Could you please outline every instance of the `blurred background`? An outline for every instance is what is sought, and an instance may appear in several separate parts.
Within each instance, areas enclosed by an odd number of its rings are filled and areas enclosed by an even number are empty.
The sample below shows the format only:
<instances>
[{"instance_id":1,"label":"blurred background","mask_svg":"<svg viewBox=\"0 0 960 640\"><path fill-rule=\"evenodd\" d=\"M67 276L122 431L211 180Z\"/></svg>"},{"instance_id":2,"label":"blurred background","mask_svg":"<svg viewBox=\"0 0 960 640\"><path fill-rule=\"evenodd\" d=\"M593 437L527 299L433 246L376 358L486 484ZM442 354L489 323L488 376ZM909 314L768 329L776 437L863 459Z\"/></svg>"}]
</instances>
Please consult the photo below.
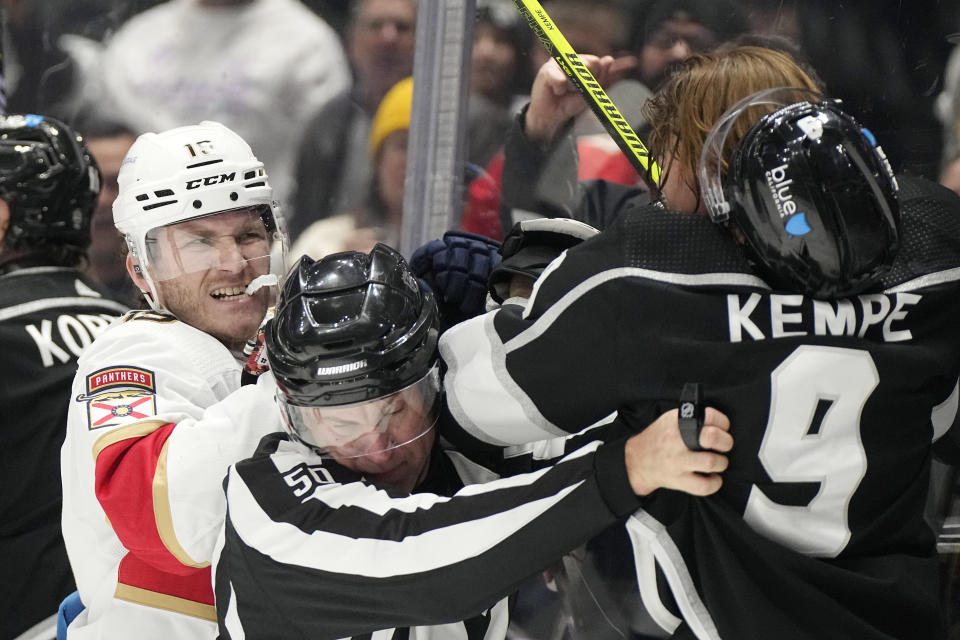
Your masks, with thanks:
<instances>
[{"instance_id":1,"label":"blurred background","mask_svg":"<svg viewBox=\"0 0 960 640\"><path fill-rule=\"evenodd\" d=\"M51 114L73 125L86 137L105 177L96 217L90 267L94 275L121 296L131 295L110 210L120 163L136 135L209 119L222 121L242 135L265 164L283 210L293 245L290 257L349 249L368 250L377 240L413 248L447 228L459 228L501 240L511 217L500 213L501 149L506 131L525 100L534 72L548 57L510 0L467 0L469 15L446 40L463 44L464 57L437 55L443 30L416 28L452 3L400 0L2 0L3 79L8 112ZM675 64L692 54L736 41L785 50L817 74L827 96L841 99L882 144L896 171L926 176L960 192L960 0L545 0L541 2L577 52L631 58L630 73L607 90L642 138L645 124L640 106ZM944 594L953 627L960 618L958 548L950 532L960 530L953 470L937 467L930 505L930 522L942 535ZM601 178L639 185L639 177L589 111L574 124L581 179ZM439 170L455 184L435 211L431 159L452 140L456 148ZM531 587L527 624L544 637L556 617L537 618L546 595ZM436 105L438 77L460 92L443 113L413 106ZM437 122L453 129L453 137L436 133ZM425 216L434 217L434 226L414 224Z\"/></svg>"}]
</instances>

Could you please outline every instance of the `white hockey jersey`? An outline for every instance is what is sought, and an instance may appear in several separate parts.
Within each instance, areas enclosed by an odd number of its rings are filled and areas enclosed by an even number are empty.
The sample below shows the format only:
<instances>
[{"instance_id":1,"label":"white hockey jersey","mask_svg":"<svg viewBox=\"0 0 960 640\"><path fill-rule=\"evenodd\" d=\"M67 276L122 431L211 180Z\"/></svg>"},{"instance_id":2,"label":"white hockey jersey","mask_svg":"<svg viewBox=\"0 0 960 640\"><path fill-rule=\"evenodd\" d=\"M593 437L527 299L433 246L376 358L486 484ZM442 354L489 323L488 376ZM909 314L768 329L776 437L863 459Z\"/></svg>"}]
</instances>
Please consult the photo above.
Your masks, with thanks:
<instances>
[{"instance_id":1,"label":"white hockey jersey","mask_svg":"<svg viewBox=\"0 0 960 640\"><path fill-rule=\"evenodd\" d=\"M215 638L216 629L209 560L226 511L221 484L229 464L252 454L261 435L283 428L273 400L272 376L264 375L257 385L240 386L241 365L217 339L168 315L140 311L131 313L100 337L83 353L73 385L66 436L60 460L63 483L63 535L85 611L68 628L70 640L94 638Z\"/></svg>"}]
</instances>

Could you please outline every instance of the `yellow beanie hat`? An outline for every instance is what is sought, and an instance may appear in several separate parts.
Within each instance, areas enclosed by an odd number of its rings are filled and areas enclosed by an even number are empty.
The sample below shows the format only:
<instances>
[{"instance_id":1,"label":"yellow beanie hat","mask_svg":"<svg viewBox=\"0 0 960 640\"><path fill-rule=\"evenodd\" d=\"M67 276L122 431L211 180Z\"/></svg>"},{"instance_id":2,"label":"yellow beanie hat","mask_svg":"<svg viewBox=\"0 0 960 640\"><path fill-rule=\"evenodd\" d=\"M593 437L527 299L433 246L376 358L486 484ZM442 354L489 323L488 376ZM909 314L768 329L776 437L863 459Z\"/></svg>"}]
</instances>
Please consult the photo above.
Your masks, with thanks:
<instances>
[{"instance_id":1,"label":"yellow beanie hat","mask_svg":"<svg viewBox=\"0 0 960 640\"><path fill-rule=\"evenodd\" d=\"M369 150L372 159L376 159L381 145L386 137L395 131L408 129L410 124L413 94L413 77L407 77L395 84L385 95L381 101L373 118L369 139Z\"/></svg>"}]
</instances>

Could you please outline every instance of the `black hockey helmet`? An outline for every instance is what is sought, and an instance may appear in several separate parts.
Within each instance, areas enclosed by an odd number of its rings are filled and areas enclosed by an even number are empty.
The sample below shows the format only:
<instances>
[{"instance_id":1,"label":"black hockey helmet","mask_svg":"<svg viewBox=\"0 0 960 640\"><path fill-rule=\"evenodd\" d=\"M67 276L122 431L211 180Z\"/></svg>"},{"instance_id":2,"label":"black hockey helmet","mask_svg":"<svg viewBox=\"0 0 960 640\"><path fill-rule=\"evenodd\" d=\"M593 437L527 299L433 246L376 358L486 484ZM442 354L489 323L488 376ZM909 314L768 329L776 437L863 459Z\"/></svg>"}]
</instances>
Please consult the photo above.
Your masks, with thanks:
<instances>
[{"instance_id":1,"label":"black hockey helmet","mask_svg":"<svg viewBox=\"0 0 960 640\"><path fill-rule=\"evenodd\" d=\"M29 114L0 116L0 197L10 205L11 217L5 241L6 246L17 248L28 242L42 241L85 249L90 244L90 222L100 189L100 170L80 136L63 123L50 117Z\"/></svg>"},{"instance_id":2,"label":"black hockey helmet","mask_svg":"<svg viewBox=\"0 0 960 640\"><path fill-rule=\"evenodd\" d=\"M857 294L875 285L889 268L899 247L900 225L898 185L887 158L871 132L832 102L805 90L772 89L749 96L726 112L706 139L699 166L700 185L712 219L721 223L731 222L745 237L749 257L772 286L819 298L834 298ZM742 115L757 117L755 108L764 104L776 110L761 117L736 146L727 164L724 160L725 138Z\"/></svg>"},{"instance_id":3,"label":"black hockey helmet","mask_svg":"<svg viewBox=\"0 0 960 640\"><path fill-rule=\"evenodd\" d=\"M275 315L264 331L268 362L281 392L277 395L292 433L319 451L341 444L334 436L318 434L317 424L332 410L359 405L416 389L424 431L434 426L439 380L437 372L439 321L434 295L420 284L399 252L378 243L370 253L352 252L335 253L315 261L305 255L289 273L281 291ZM357 455L371 452L367 449Z\"/></svg>"}]
</instances>

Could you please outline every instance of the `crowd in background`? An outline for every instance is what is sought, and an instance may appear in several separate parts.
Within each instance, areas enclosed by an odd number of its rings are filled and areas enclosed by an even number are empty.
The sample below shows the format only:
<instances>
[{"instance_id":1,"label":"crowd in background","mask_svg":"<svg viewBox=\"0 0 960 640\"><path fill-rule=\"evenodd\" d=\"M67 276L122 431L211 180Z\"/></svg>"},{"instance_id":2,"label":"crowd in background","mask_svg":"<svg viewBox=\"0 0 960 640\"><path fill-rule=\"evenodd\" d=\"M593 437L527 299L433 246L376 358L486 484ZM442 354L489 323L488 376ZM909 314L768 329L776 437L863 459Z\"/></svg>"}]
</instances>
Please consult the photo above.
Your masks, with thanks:
<instances>
[{"instance_id":1,"label":"crowd in background","mask_svg":"<svg viewBox=\"0 0 960 640\"><path fill-rule=\"evenodd\" d=\"M136 292L124 269L123 244L114 227L111 207L123 157L139 134L207 120L221 121L242 135L267 166L292 239L291 261L306 253L317 257L343 249L369 251L376 243L399 244L408 143L414 81L417 0L0 0L5 20L3 68L8 112L48 114L62 119L83 134L100 167L103 185L94 215L89 273L114 296L136 306ZM732 43L756 44L785 51L805 68L828 96L838 98L881 139L896 171L938 180L960 194L960 4L943 0L920 0L916 3L773 0L542 0L553 19L577 52L617 57L618 79L607 90L642 138L650 125L641 107L674 66L691 55ZM510 0L477 0L466 123L468 183L459 227L500 241L515 220L500 211L504 137L527 99L532 77L548 57ZM572 129L579 156L578 177L640 185L640 178L590 112L579 117ZM563 168L546 166L541 183L530 186L540 200L565 208L569 193L550 193L563 183L552 178Z\"/></svg>"},{"instance_id":2,"label":"crowd in background","mask_svg":"<svg viewBox=\"0 0 960 640\"><path fill-rule=\"evenodd\" d=\"M294 242L313 224L323 220L296 248L316 256L334 249L369 249L375 241L398 242L410 97L380 105L390 88L413 73L417 7L415 0L118 0L48 1L3 0L6 17L5 68L9 112L41 112L60 117L92 139L110 139L116 160L134 135L207 119L220 120L243 135L267 164ZM545 7L577 52L622 57L630 68L609 92L629 121L643 133L642 103L673 65L690 55L732 41L757 43L786 50L819 78L827 95L839 98L875 130L898 170L924 175L960 189L957 166L960 54L947 64L960 24L960 8L948 2L895 3L772 2L768 0L545 0ZM468 186L461 227L500 240L507 224L499 215L500 149L511 118L524 103L532 75L547 57L510 0L477 0L467 128ZM592 115L586 113L576 125L581 179L604 178L627 183L638 181L634 172ZM120 248L110 229L95 234L92 262L102 281L126 283L122 273L109 271ZM115 160L105 160L108 187ZM108 219L108 193L100 218Z\"/></svg>"}]
</instances>

